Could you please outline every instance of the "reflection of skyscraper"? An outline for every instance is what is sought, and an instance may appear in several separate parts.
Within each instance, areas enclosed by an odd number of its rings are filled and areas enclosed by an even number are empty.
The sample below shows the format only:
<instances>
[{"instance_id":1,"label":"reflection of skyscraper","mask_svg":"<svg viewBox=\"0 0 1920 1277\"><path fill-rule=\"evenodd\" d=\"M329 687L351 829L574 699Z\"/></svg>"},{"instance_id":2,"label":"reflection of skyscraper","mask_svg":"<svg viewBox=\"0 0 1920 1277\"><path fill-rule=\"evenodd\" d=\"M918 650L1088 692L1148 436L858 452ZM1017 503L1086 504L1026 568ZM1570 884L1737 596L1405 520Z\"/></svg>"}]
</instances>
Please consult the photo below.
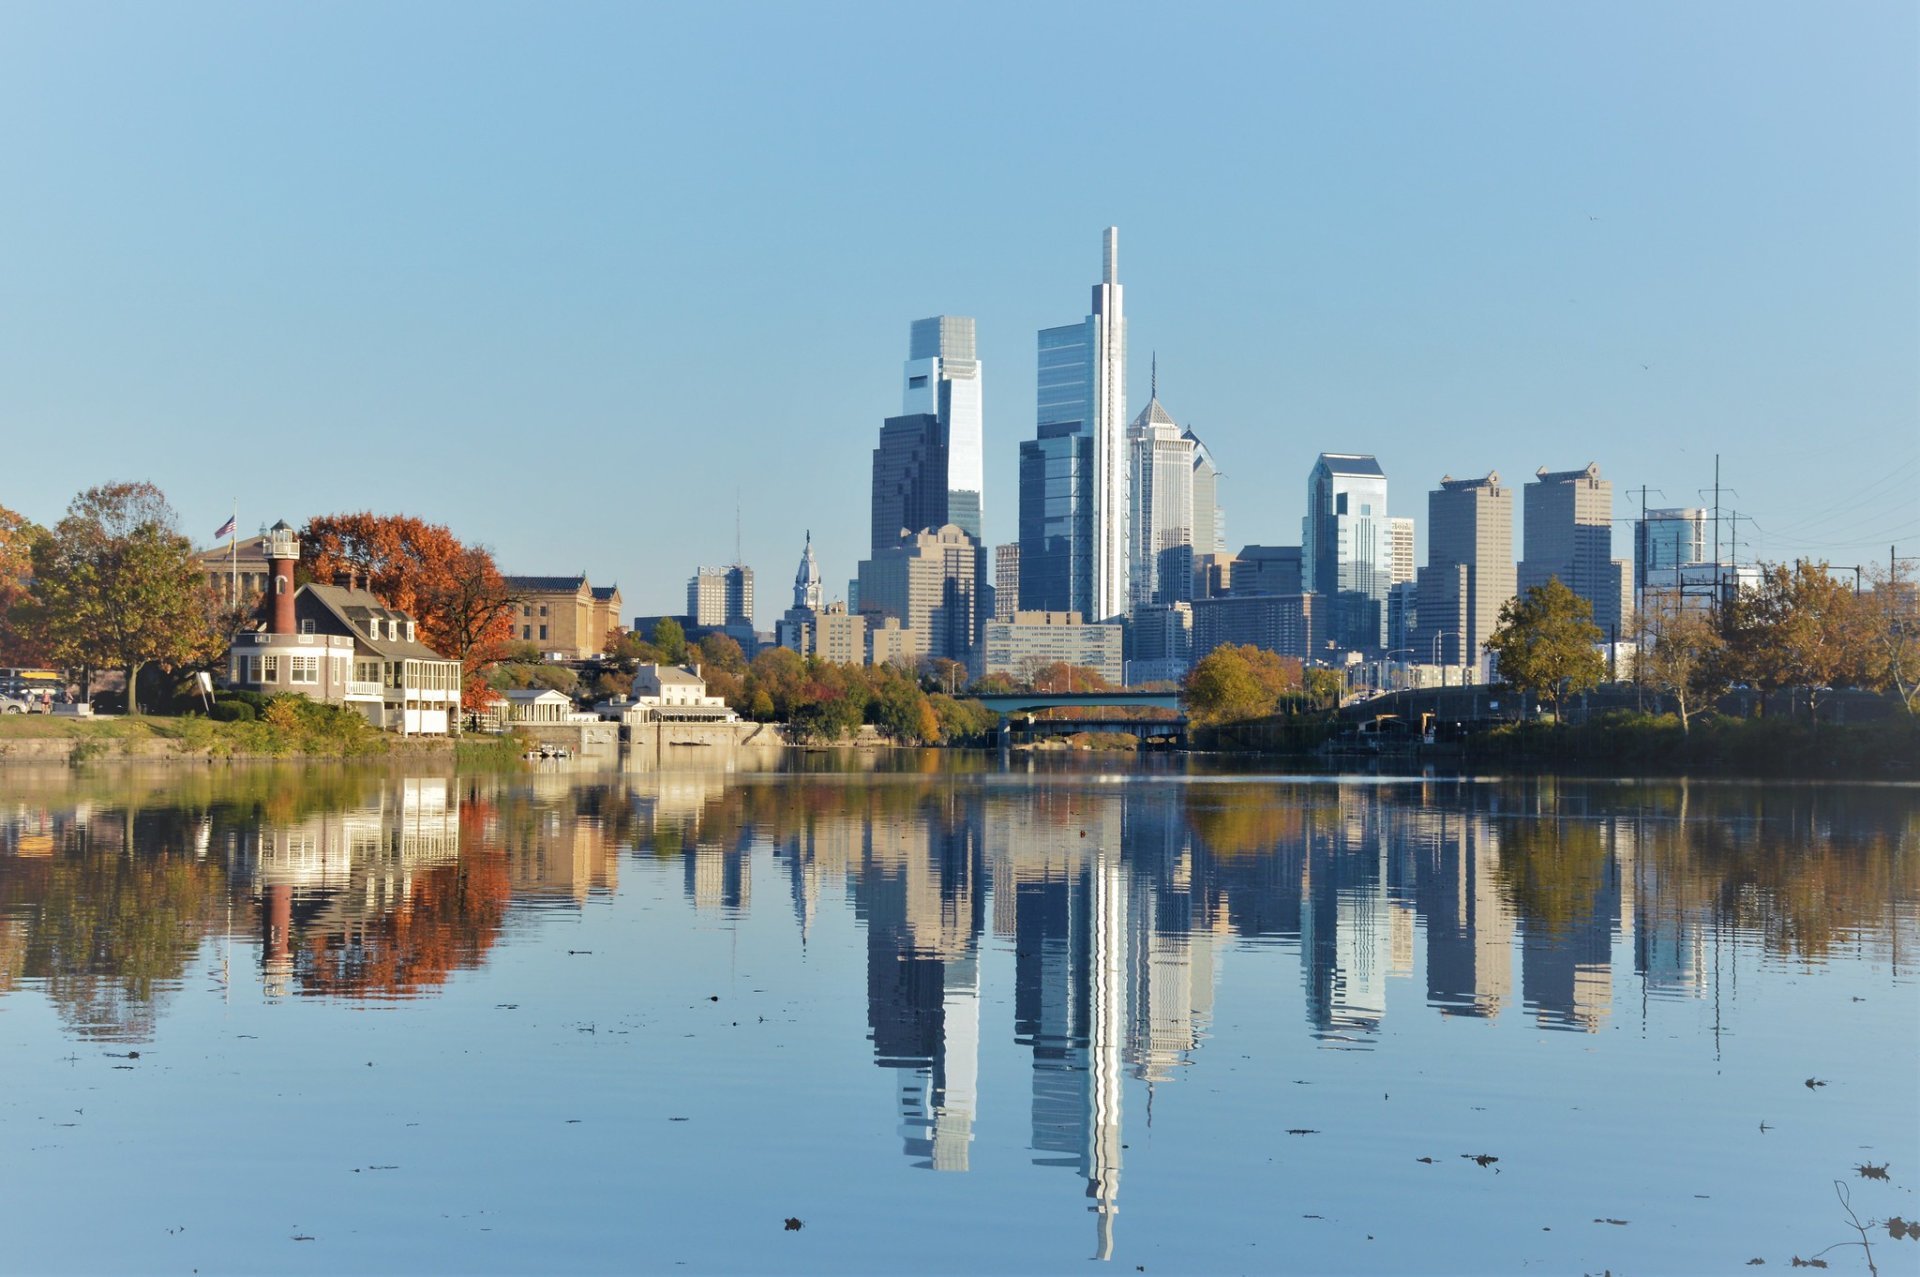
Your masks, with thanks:
<instances>
[{"instance_id":1,"label":"reflection of skyscraper","mask_svg":"<svg viewBox=\"0 0 1920 1277\"><path fill-rule=\"evenodd\" d=\"M1513 915L1498 881L1498 842L1494 828L1482 815L1447 812L1418 814L1418 827L1410 834L1425 843L1424 869L1416 885L1416 899L1427 926L1427 1000L1449 1014L1494 1017L1511 996Z\"/></svg>"}]
</instances>

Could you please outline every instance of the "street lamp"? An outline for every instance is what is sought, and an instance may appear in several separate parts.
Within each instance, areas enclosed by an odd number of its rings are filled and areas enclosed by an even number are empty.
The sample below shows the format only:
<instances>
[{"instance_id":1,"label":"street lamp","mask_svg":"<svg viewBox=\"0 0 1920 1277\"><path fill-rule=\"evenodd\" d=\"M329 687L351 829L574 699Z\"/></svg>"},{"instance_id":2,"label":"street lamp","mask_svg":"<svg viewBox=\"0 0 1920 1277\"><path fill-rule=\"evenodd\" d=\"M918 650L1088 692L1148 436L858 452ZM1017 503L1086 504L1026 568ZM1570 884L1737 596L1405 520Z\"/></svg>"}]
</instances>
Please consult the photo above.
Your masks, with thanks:
<instances>
[{"instance_id":1,"label":"street lamp","mask_svg":"<svg viewBox=\"0 0 1920 1277\"><path fill-rule=\"evenodd\" d=\"M1385 653L1382 659L1385 663L1391 664L1395 655L1400 655L1411 656L1417 654L1415 649L1408 648L1390 649Z\"/></svg>"},{"instance_id":2,"label":"street lamp","mask_svg":"<svg viewBox=\"0 0 1920 1277\"><path fill-rule=\"evenodd\" d=\"M1434 633L1431 640L1431 662L1438 667L1441 663L1438 658L1441 640L1446 637L1451 636L1459 638L1464 649L1464 633L1457 630L1441 630ZM1442 686L1446 686L1446 678L1443 666Z\"/></svg>"}]
</instances>

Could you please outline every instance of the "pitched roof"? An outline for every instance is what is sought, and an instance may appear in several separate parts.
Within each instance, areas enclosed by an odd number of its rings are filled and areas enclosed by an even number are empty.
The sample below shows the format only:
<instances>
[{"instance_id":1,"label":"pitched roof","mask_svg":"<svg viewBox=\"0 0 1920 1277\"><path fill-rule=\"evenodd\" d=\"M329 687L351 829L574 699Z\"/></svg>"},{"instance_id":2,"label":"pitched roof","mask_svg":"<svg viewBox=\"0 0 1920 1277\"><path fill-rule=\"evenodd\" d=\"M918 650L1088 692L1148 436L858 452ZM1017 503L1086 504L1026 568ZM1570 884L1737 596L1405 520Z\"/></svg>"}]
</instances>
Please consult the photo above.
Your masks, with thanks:
<instances>
[{"instance_id":1,"label":"pitched roof","mask_svg":"<svg viewBox=\"0 0 1920 1277\"><path fill-rule=\"evenodd\" d=\"M591 594L594 599L600 601L610 601L618 595L618 584L605 587L591 587Z\"/></svg>"},{"instance_id":2,"label":"pitched roof","mask_svg":"<svg viewBox=\"0 0 1920 1277\"><path fill-rule=\"evenodd\" d=\"M502 576L508 590L524 593L574 593L587 584L587 576L583 573L573 576L522 576L512 575Z\"/></svg>"},{"instance_id":3,"label":"pitched roof","mask_svg":"<svg viewBox=\"0 0 1920 1277\"><path fill-rule=\"evenodd\" d=\"M1135 427L1142 427L1150 425L1165 425L1178 429L1178 424L1167 412L1155 395L1132 422Z\"/></svg>"},{"instance_id":4,"label":"pitched roof","mask_svg":"<svg viewBox=\"0 0 1920 1277\"><path fill-rule=\"evenodd\" d=\"M1384 472L1373 454L1346 454L1322 453L1319 458L1320 464L1325 465L1330 473L1339 474L1384 477Z\"/></svg>"},{"instance_id":5,"label":"pitched roof","mask_svg":"<svg viewBox=\"0 0 1920 1277\"><path fill-rule=\"evenodd\" d=\"M324 606L343 624L359 645L386 659L451 660L419 642L372 636L368 622L374 619L395 620L404 624L412 619L405 612L387 607L369 590L311 583L301 589Z\"/></svg>"}]
</instances>

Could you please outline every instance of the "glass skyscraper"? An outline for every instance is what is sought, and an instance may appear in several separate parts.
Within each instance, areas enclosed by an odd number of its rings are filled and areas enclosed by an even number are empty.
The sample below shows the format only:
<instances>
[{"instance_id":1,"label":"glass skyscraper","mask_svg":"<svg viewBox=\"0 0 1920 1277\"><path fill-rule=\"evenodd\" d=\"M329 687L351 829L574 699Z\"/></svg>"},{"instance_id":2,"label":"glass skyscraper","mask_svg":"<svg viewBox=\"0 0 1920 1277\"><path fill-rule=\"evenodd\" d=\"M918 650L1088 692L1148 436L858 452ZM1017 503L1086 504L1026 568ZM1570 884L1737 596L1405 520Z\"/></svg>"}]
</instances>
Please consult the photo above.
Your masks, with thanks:
<instances>
[{"instance_id":1,"label":"glass skyscraper","mask_svg":"<svg viewBox=\"0 0 1920 1277\"><path fill-rule=\"evenodd\" d=\"M1103 236L1103 279L1093 287L1091 313L1080 323L1041 330L1038 335L1037 436L1032 445L1022 444L1022 608L1079 611L1088 622L1121 615L1128 609L1131 548L1129 536L1128 457L1125 434L1125 327L1121 287L1117 281L1117 228L1108 227ZM1031 597L1026 592L1028 554L1041 558L1052 552L1041 541L1028 548L1027 528L1059 530L1069 524L1086 528L1085 574L1070 563L1057 571L1050 565L1038 580L1045 581ZM1073 594L1065 604L1040 602L1063 576ZM1089 440L1085 461L1063 440L1072 435ZM1031 470L1037 488L1028 484L1030 451L1036 457ZM1037 459L1043 452L1052 459L1044 464ZM1048 486L1071 481L1072 488Z\"/></svg>"},{"instance_id":2,"label":"glass skyscraper","mask_svg":"<svg viewBox=\"0 0 1920 1277\"><path fill-rule=\"evenodd\" d=\"M916 526L912 530L953 522L978 540L982 537L983 491L983 416L982 365L977 357L975 321L971 318L941 315L911 323L909 356L904 368L903 415L927 415L938 419L944 459L945 518Z\"/></svg>"},{"instance_id":3,"label":"glass skyscraper","mask_svg":"<svg viewBox=\"0 0 1920 1277\"><path fill-rule=\"evenodd\" d=\"M1085 496L1092 464L1092 439L1070 422L1041 425L1037 439L1021 442L1019 453L1019 573L1017 589L1020 610L1084 612L1091 594L1092 508Z\"/></svg>"},{"instance_id":4,"label":"glass skyscraper","mask_svg":"<svg viewBox=\"0 0 1920 1277\"><path fill-rule=\"evenodd\" d=\"M1132 552L1130 608L1191 601L1195 510L1194 491L1194 445L1154 396L1129 427Z\"/></svg>"},{"instance_id":5,"label":"glass skyscraper","mask_svg":"<svg viewBox=\"0 0 1920 1277\"><path fill-rule=\"evenodd\" d=\"M1321 453L1309 476L1307 514L1303 519L1302 563L1308 592L1326 597L1329 614L1328 635L1340 650L1362 650L1382 647L1385 637L1386 603L1392 579L1392 533L1387 511L1387 478L1373 455Z\"/></svg>"}]
</instances>

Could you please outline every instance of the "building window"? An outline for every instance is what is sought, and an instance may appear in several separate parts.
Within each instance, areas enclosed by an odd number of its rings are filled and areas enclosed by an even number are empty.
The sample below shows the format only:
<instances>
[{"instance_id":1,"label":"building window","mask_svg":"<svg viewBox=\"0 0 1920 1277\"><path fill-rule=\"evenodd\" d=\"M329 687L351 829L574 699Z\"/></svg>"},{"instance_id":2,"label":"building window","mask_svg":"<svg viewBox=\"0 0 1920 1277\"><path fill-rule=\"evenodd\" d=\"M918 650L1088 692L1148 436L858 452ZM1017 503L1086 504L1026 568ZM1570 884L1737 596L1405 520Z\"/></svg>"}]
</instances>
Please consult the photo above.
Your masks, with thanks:
<instances>
[{"instance_id":1,"label":"building window","mask_svg":"<svg viewBox=\"0 0 1920 1277\"><path fill-rule=\"evenodd\" d=\"M274 593L277 595L283 595L286 591L287 578L283 576L276 576L274 579Z\"/></svg>"},{"instance_id":2,"label":"building window","mask_svg":"<svg viewBox=\"0 0 1920 1277\"><path fill-rule=\"evenodd\" d=\"M523 625L522 630L522 636L523 640L531 640L532 636L532 629L530 625Z\"/></svg>"},{"instance_id":3,"label":"building window","mask_svg":"<svg viewBox=\"0 0 1920 1277\"><path fill-rule=\"evenodd\" d=\"M294 655L289 658L290 664L290 673L289 682L293 684L317 684L319 680L319 656L303 655Z\"/></svg>"},{"instance_id":4,"label":"building window","mask_svg":"<svg viewBox=\"0 0 1920 1277\"><path fill-rule=\"evenodd\" d=\"M280 656L272 655L267 655L260 658L261 666L261 672L258 681L263 684L275 683L279 681Z\"/></svg>"},{"instance_id":5,"label":"building window","mask_svg":"<svg viewBox=\"0 0 1920 1277\"><path fill-rule=\"evenodd\" d=\"M310 618L304 618L299 623L299 632L304 635L312 635L315 631L315 622Z\"/></svg>"},{"instance_id":6,"label":"building window","mask_svg":"<svg viewBox=\"0 0 1920 1277\"><path fill-rule=\"evenodd\" d=\"M405 629L406 639L409 643L415 640L415 623L411 620L406 622Z\"/></svg>"},{"instance_id":7,"label":"building window","mask_svg":"<svg viewBox=\"0 0 1920 1277\"><path fill-rule=\"evenodd\" d=\"M539 628L539 638L544 641L548 638L548 626L542 624Z\"/></svg>"}]
</instances>

